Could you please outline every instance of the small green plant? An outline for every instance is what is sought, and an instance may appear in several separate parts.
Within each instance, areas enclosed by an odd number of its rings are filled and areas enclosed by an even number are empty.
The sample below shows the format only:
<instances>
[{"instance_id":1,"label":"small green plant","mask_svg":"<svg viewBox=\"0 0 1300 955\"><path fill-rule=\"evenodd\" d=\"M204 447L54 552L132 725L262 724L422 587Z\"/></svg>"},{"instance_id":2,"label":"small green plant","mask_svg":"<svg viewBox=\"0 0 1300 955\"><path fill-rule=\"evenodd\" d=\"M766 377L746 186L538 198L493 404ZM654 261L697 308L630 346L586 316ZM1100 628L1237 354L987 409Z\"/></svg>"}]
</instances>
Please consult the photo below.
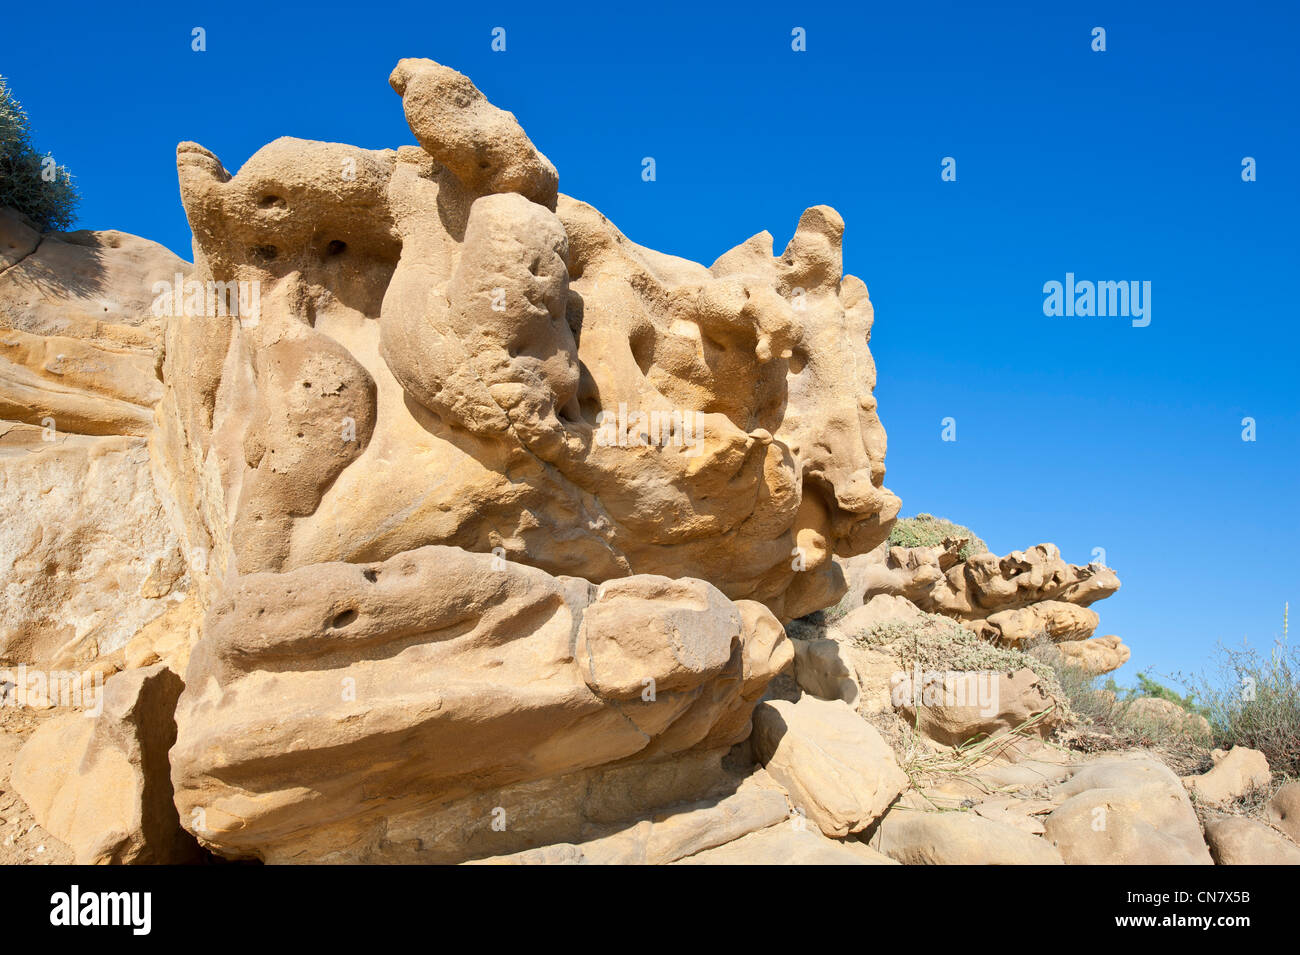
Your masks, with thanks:
<instances>
[{"instance_id":1,"label":"small green plant","mask_svg":"<svg viewBox=\"0 0 1300 955\"><path fill-rule=\"evenodd\" d=\"M973 555L988 552L987 544L968 528L922 512L914 517L897 519L891 530L888 540L890 546L912 547L941 545L946 538L962 538L968 541L957 554L963 561Z\"/></svg>"},{"instance_id":2,"label":"small green plant","mask_svg":"<svg viewBox=\"0 0 1300 955\"><path fill-rule=\"evenodd\" d=\"M59 165L48 155L40 156L32 145L29 121L19 102L14 98L4 77L0 77L0 207L12 208L27 217L42 231L66 229L72 225L79 196L67 168Z\"/></svg>"}]
</instances>

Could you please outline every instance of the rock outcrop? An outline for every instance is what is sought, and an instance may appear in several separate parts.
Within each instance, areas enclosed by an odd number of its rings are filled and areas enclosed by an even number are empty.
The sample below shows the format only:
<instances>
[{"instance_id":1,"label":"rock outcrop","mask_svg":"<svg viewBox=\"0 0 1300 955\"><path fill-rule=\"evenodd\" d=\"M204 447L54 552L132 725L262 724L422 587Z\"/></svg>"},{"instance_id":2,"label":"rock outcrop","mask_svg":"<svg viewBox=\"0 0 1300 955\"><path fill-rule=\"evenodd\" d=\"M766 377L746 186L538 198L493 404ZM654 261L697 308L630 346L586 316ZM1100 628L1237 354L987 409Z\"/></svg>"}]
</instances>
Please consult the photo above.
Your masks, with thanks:
<instances>
[{"instance_id":1,"label":"rock outcrop","mask_svg":"<svg viewBox=\"0 0 1300 955\"><path fill-rule=\"evenodd\" d=\"M121 649L140 628L163 613L188 587L188 566L155 484L148 445L153 426L153 408L165 391L155 365L162 328L151 307L154 284L172 282L190 267L160 245L115 231L39 234L15 212L0 209L0 416L0 581L0 662L73 667Z\"/></svg>"},{"instance_id":2,"label":"rock outcrop","mask_svg":"<svg viewBox=\"0 0 1300 955\"><path fill-rule=\"evenodd\" d=\"M790 661L791 649L779 624L762 604L730 601L704 581L637 576L595 584L436 545L373 564L324 564L285 572L246 575L212 608L204 638L193 650L177 717L179 736L171 755L177 806L197 837L218 852L278 861L373 861L418 859L426 843L434 861L447 861L436 837L440 825L492 825L475 794L549 781L617 761L669 759L690 751L724 751L748 735L751 711L767 682ZM509 819L510 827L522 836L529 821Z\"/></svg>"},{"instance_id":3,"label":"rock outcrop","mask_svg":"<svg viewBox=\"0 0 1300 955\"><path fill-rule=\"evenodd\" d=\"M429 60L402 59L389 78L417 144L377 150L284 138L262 147L233 175L202 145L182 142L176 156L182 202L194 235L193 267L155 244L111 231L40 235L21 217L0 209L0 640L0 663L80 668L78 687L107 674L102 712L58 712L54 693L37 699L11 779L38 829L81 863L171 863L223 859L287 863L660 864L1025 864L1293 862L1300 807L1292 784L1275 794L1265 823L1222 814L1199 824L1195 804L1225 807L1270 779L1261 755L1234 748L1208 774L1183 781L1146 755L1080 759L1041 742L1062 717L1059 685L1042 660L1018 651L1048 639L1066 660L1095 675L1121 667L1130 653L1088 607L1120 586L1109 568L1066 564L1051 544L997 558L950 539L939 546L888 547L899 501L883 486L885 438L873 395L872 305L863 282L842 272L843 220L827 205L807 208L783 251L761 232L706 266L637 246L594 208L559 191L559 174L510 113L493 106L465 76ZM1133 705L1190 733L1205 728L1155 700ZM849 593L854 605L836 620L808 621Z\"/></svg>"},{"instance_id":4,"label":"rock outcrop","mask_svg":"<svg viewBox=\"0 0 1300 955\"><path fill-rule=\"evenodd\" d=\"M845 573L853 579L852 592L862 591L864 603L883 596L904 597L922 611L950 617L986 639L1010 646L1023 646L1042 639L1056 644L1061 654L1090 673L1099 674L1116 669L1129 659L1129 651L1115 635L1091 639L1100 619L1088 606L1118 591L1120 584L1115 572L1097 563L1085 566L1066 564L1053 544L1043 544L999 558L990 552L961 556L967 540L950 538L941 545L912 547L881 545L870 553L845 562Z\"/></svg>"},{"instance_id":5,"label":"rock outcrop","mask_svg":"<svg viewBox=\"0 0 1300 955\"><path fill-rule=\"evenodd\" d=\"M802 625L794 629L794 677L801 690L820 699L844 701L864 715L895 713L912 729L934 742L949 748L1014 732L1045 737L1062 724L1064 701L1042 663L1022 654L991 646L943 616L925 614L903 596L880 594L828 625L810 630Z\"/></svg>"},{"instance_id":6,"label":"rock outcrop","mask_svg":"<svg viewBox=\"0 0 1300 955\"><path fill-rule=\"evenodd\" d=\"M722 756L748 734L753 706L793 653L779 622L834 603L846 585L833 557L865 553L885 539L899 503L883 486L885 439L873 399L872 307L864 283L841 272L842 219L825 205L808 209L782 253L763 232L705 266L634 245L594 208L558 192L558 173L510 114L490 104L465 76L427 60L402 60L389 77L418 145L383 151L281 138L258 151L235 175L194 142L177 147L181 198L195 238L193 267L153 244L114 232L40 236L16 215L1 218L0 501L14 511L0 546L22 588L0 634L0 659L184 671L170 766L181 822L218 855L276 861L464 861L570 842L594 859L591 830L715 793ZM590 796L627 778L632 766L647 781L643 800ZM659 835L629 853L672 862L656 841L675 829L656 824ZM70 789L65 780L34 799L48 815ZM93 849L99 857L139 857L139 848ZM765 808L751 828L773 824Z\"/></svg>"},{"instance_id":7,"label":"rock outcrop","mask_svg":"<svg viewBox=\"0 0 1300 955\"><path fill-rule=\"evenodd\" d=\"M390 79L420 146L377 151L283 138L265 146L233 176L205 148L188 142L177 150L181 194L195 237L195 281L258 290L256 315L213 314L168 322L160 446L174 475L191 546L211 549L210 577L287 570L331 561L376 562L428 545L453 546L596 582L642 573L705 578L732 599L758 600L786 620L835 602L846 586L831 556L864 553L884 540L899 504L883 486L885 439L872 396L875 374L867 343L874 313L862 281L841 275L842 219L827 206L808 209L786 250L774 258L771 236L763 232L705 266L636 246L591 206L556 193L556 173L509 114L490 106L465 76L426 60L402 60Z\"/></svg>"}]
</instances>

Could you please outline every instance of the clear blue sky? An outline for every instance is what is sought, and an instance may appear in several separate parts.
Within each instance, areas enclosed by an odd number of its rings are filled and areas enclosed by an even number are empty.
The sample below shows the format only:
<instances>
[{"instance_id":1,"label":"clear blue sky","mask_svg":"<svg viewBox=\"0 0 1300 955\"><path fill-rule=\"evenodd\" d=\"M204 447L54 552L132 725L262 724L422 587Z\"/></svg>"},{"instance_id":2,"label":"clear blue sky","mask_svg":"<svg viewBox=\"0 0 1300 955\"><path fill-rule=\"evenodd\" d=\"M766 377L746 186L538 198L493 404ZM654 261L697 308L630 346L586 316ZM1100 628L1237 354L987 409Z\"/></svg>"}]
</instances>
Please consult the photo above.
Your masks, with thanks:
<instances>
[{"instance_id":1,"label":"clear blue sky","mask_svg":"<svg viewBox=\"0 0 1300 955\"><path fill-rule=\"evenodd\" d=\"M233 172L261 145L283 135L385 148L413 142L386 77L400 56L427 56L467 73L493 102L512 111L561 172L561 190L597 205L634 241L705 262L764 228L785 244L805 206L829 202L847 219L845 268L866 280L878 315L872 345L880 372L877 394L889 436L888 481L909 514L926 510L971 525L1000 553L1050 540L1080 564L1101 546L1125 587L1098 608L1104 633L1119 633L1135 652L1126 669L1198 670L1218 640L1267 642L1280 633L1283 601L1299 604L1300 390L1297 386L1298 182L1296 10L1294 3L878 4L822 12L814 4L745 4L744 13L719 13L706 4L626 4L615 10L533 4L92 4L10 4L0 42L0 68L31 115L38 146L72 169L84 195L80 226L119 229L161 241L189 259L189 235L176 190L174 145L188 138L212 148ZM1135 329L1123 318L1045 318L1042 285L1069 272L1082 279L1151 281L1152 324ZM957 182L940 182L943 156L957 158ZM1258 182L1241 181L1242 157L1257 158ZM207 29L207 53L190 51L193 26ZM940 441L941 419L957 418L957 442ZM656 157L658 181L641 181L642 157ZM506 28L507 52L490 51L491 29ZM1258 441L1242 442L1242 417L1257 419ZM807 29L807 52L790 50L794 26ZM1107 52L1090 50L1094 26L1107 29Z\"/></svg>"}]
</instances>

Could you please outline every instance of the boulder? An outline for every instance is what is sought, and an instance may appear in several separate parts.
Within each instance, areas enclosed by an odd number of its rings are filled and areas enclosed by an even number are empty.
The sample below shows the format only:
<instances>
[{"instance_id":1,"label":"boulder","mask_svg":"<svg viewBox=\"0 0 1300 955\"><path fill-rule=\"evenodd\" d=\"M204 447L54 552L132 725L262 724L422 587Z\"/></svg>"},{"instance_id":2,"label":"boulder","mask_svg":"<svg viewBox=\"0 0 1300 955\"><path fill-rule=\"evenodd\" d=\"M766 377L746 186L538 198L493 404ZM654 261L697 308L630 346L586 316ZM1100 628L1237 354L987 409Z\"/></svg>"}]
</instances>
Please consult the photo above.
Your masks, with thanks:
<instances>
[{"instance_id":1,"label":"boulder","mask_svg":"<svg viewBox=\"0 0 1300 955\"><path fill-rule=\"evenodd\" d=\"M1044 819L1045 838L1057 847L1067 864L1183 865L1188 864L1212 864L1194 808L1178 777L1166 766L1150 758L1111 757L1087 763L1054 791L1062 804Z\"/></svg>"},{"instance_id":2,"label":"boulder","mask_svg":"<svg viewBox=\"0 0 1300 955\"><path fill-rule=\"evenodd\" d=\"M796 703L780 700L765 702L754 712L753 752L775 781L785 788L795 807L826 835L840 837L866 830L908 786L908 779L898 765L892 750L878 732L844 703L804 696Z\"/></svg>"},{"instance_id":3,"label":"boulder","mask_svg":"<svg viewBox=\"0 0 1300 955\"><path fill-rule=\"evenodd\" d=\"M70 714L43 723L17 756L12 782L41 826L73 849L77 864L176 863L196 861L201 855L195 840L181 828L168 774L168 751L177 737L173 711L182 687L181 678L161 664L117 674L103 685L102 710Z\"/></svg>"},{"instance_id":4,"label":"boulder","mask_svg":"<svg viewBox=\"0 0 1300 955\"><path fill-rule=\"evenodd\" d=\"M849 636L866 633L883 627L922 625L928 621L926 614L904 597L890 594L878 594L868 599L863 605L852 610L834 623L836 629Z\"/></svg>"},{"instance_id":5,"label":"boulder","mask_svg":"<svg viewBox=\"0 0 1300 955\"><path fill-rule=\"evenodd\" d=\"M903 681L894 685L895 701L900 715L927 737L942 744L956 746L975 740L993 737L1036 720L1028 730L1039 736L1047 736L1060 721L1055 714L1056 701L1048 695L1039 676L1028 667L1008 673L983 671L934 674L898 674Z\"/></svg>"},{"instance_id":6,"label":"boulder","mask_svg":"<svg viewBox=\"0 0 1300 955\"><path fill-rule=\"evenodd\" d=\"M825 637L810 639L795 639L791 640L794 650L794 675L800 689L821 699L842 701L856 708L861 696L861 689L851 657L851 648L838 640Z\"/></svg>"},{"instance_id":7,"label":"boulder","mask_svg":"<svg viewBox=\"0 0 1300 955\"><path fill-rule=\"evenodd\" d=\"M1261 822L1239 816L1218 814L1205 821L1204 833L1215 863L1219 865L1300 865L1300 847L1285 836Z\"/></svg>"},{"instance_id":8,"label":"boulder","mask_svg":"<svg viewBox=\"0 0 1300 955\"><path fill-rule=\"evenodd\" d=\"M1183 777L1183 784L1199 802L1212 806L1221 806L1244 796L1253 789L1267 787L1271 779L1271 772L1266 758L1262 752L1235 745L1231 750L1215 750L1212 755L1214 767L1203 775Z\"/></svg>"}]
</instances>

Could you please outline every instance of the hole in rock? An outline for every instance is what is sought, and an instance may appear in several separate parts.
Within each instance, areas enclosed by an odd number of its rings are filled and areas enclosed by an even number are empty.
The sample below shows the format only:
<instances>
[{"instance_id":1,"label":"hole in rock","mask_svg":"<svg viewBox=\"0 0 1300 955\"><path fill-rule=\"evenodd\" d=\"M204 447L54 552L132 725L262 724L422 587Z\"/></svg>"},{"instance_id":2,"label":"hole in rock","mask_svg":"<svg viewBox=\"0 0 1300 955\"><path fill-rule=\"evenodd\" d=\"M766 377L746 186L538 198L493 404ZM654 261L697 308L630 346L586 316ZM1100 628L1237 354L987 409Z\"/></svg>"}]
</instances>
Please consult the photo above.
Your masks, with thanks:
<instances>
[{"instance_id":1,"label":"hole in rock","mask_svg":"<svg viewBox=\"0 0 1300 955\"><path fill-rule=\"evenodd\" d=\"M335 629L340 629L347 626L357 619L359 613L354 609L350 609L342 612L335 616L330 626Z\"/></svg>"},{"instance_id":2,"label":"hole in rock","mask_svg":"<svg viewBox=\"0 0 1300 955\"><path fill-rule=\"evenodd\" d=\"M336 256L342 254L347 248L347 244L340 240L331 240L328 244L325 251L327 256Z\"/></svg>"}]
</instances>

